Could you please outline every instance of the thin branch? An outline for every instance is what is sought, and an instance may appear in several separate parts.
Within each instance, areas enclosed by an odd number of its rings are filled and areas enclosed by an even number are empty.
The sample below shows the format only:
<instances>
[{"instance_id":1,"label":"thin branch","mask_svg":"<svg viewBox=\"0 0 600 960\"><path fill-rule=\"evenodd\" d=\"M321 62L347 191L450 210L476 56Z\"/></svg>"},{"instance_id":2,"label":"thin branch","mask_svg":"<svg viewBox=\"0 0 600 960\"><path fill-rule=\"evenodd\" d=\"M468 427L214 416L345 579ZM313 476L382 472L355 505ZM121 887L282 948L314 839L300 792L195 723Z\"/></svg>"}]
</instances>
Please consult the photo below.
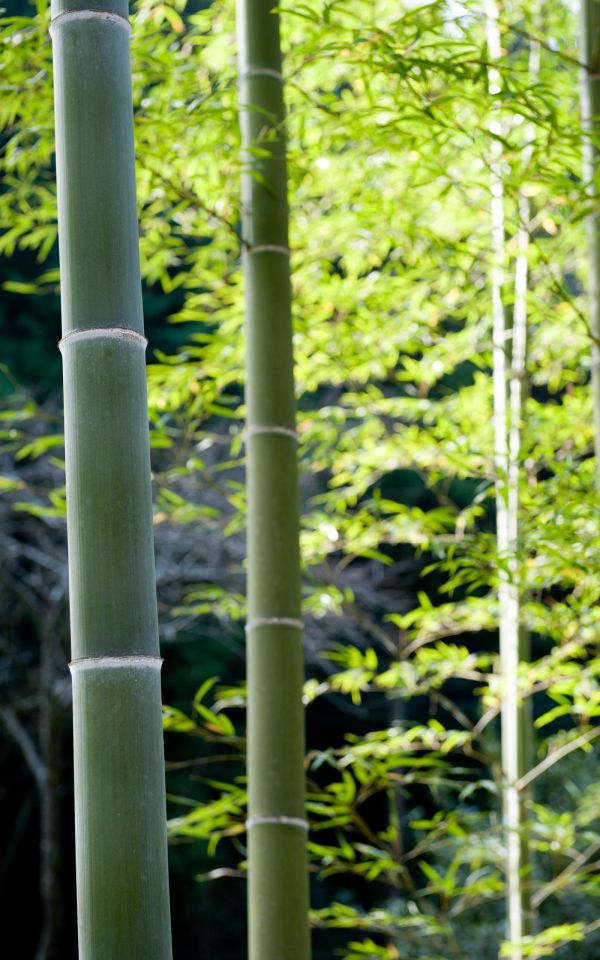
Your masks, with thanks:
<instances>
[{"instance_id":1,"label":"thin branch","mask_svg":"<svg viewBox=\"0 0 600 960\"><path fill-rule=\"evenodd\" d=\"M587 69L586 65L582 63L575 57L553 48L550 43L541 39L540 37L520 28L505 22L499 17L499 23L508 31L526 39L531 42L537 44L543 49L560 59L581 69Z\"/></svg>"},{"instance_id":2,"label":"thin branch","mask_svg":"<svg viewBox=\"0 0 600 960\"><path fill-rule=\"evenodd\" d=\"M565 885L572 875L576 873L600 848L600 839L591 844L582 852L564 869L551 881L535 893L532 898L532 906L537 909L541 903L558 890Z\"/></svg>"},{"instance_id":3,"label":"thin branch","mask_svg":"<svg viewBox=\"0 0 600 960\"><path fill-rule=\"evenodd\" d=\"M24 726L10 707L1 706L0 711L0 717L9 733L20 749L29 769L33 776L37 786L40 790L45 784L47 772L34 743Z\"/></svg>"},{"instance_id":4,"label":"thin branch","mask_svg":"<svg viewBox=\"0 0 600 960\"><path fill-rule=\"evenodd\" d=\"M547 756L516 783L516 787L520 791L524 789L548 769L561 759L577 749L584 746L600 736L600 727L597 727L562 746Z\"/></svg>"}]
</instances>

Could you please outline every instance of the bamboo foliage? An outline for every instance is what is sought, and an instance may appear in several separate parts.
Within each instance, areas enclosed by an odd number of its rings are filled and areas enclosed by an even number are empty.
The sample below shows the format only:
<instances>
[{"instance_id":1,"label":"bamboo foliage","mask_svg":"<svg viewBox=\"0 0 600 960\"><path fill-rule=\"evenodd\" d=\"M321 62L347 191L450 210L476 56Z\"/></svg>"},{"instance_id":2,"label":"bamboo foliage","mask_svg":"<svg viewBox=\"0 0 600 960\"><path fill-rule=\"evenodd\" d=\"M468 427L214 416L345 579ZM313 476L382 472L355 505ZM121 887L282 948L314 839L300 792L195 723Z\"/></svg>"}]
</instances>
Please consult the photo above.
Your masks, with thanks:
<instances>
[{"instance_id":1,"label":"bamboo foliage","mask_svg":"<svg viewBox=\"0 0 600 960\"><path fill-rule=\"evenodd\" d=\"M584 180L591 200L597 195L596 179L599 165L599 147L598 143L600 107L600 4L595 0L581 0L580 34L581 86L581 117L584 136ZM592 385L595 437L596 483L600 487L600 216L595 202L587 218L588 251L589 259L588 287L589 299L588 306L589 330L592 341Z\"/></svg>"},{"instance_id":2,"label":"bamboo foliage","mask_svg":"<svg viewBox=\"0 0 600 960\"><path fill-rule=\"evenodd\" d=\"M248 686L249 870L249 960L304 960L309 956L306 827L304 801L304 742L302 705L303 659L300 595L299 506L293 372L284 101L278 18L269 0L238 0L240 107L245 170L243 181L243 238L244 242L247 357L248 618L247 629Z\"/></svg>"},{"instance_id":3,"label":"bamboo foliage","mask_svg":"<svg viewBox=\"0 0 600 960\"><path fill-rule=\"evenodd\" d=\"M158 638L155 589L142 307L139 272L128 21L126 0L53 0L51 29L54 59L57 167L62 298L66 471L72 647L79 952L80 960L167 960L171 957L167 869L165 799Z\"/></svg>"}]
</instances>

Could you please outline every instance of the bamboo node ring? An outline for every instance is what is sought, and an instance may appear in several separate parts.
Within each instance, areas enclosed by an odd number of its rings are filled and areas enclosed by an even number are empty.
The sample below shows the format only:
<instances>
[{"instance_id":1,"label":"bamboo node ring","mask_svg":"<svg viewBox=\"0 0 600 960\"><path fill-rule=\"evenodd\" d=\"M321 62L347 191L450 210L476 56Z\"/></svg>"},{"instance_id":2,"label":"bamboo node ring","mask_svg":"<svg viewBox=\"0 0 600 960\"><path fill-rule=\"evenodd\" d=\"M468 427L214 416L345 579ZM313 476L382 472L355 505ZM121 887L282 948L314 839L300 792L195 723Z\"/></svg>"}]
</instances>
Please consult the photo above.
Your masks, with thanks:
<instances>
[{"instance_id":1,"label":"bamboo node ring","mask_svg":"<svg viewBox=\"0 0 600 960\"><path fill-rule=\"evenodd\" d=\"M67 11L59 14L51 20L49 30L52 35L53 28L66 22L93 20L115 23L126 30L130 34L131 28L129 20L119 14L105 11L98 11L86 9L81 10Z\"/></svg>"},{"instance_id":2,"label":"bamboo node ring","mask_svg":"<svg viewBox=\"0 0 600 960\"><path fill-rule=\"evenodd\" d=\"M245 247L244 252L249 255L257 253L278 253L289 258L291 254L290 248L286 245L266 243L260 243L256 244L249 244Z\"/></svg>"},{"instance_id":3,"label":"bamboo node ring","mask_svg":"<svg viewBox=\"0 0 600 960\"><path fill-rule=\"evenodd\" d=\"M162 666L163 661L162 657L138 655L103 655L77 658L70 662L69 667L71 673L88 670L96 668L135 668L160 670Z\"/></svg>"},{"instance_id":4,"label":"bamboo node ring","mask_svg":"<svg viewBox=\"0 0 600 960\"><path fill-rule=\"evenodd\" d=\"M276 425L255 425L247 428L246 433L246 439L247 439L255 435L266 434L275 434L288 437L298 443L298 436L295 430L284 426Z\"/></svg>"},{"instance_id":5,"label":"bamboo node ring","mask_svg":"<svg viewBox=\"0 0 600 960\"><path fill-rule=\"evenodd\" d=\"M58 346L62 352L63 347L74 341L100 339L113 339L121 341L126 341L135 343L146 348L148 341L142 334L128 328L120 327L96 327L92 328L82 328L73 330L66 333L64 337L60 340Z\"/></svg>"},{"instance_id":6,"label":"bamboo node ring","mask_svg":"<svg viewBox=\"0 0 600 960\"><path fill-rule=\"evenodd\" d=\"M266 626L284 626L296 628L302 630L303 628L303 622L301 619L289 617L256 617L247 621L245 628L246 632L256 628Z\"/></svg>"},{"instance_id":7,"label":"bamboo node ring","mask_svg":"<svg viewBox=\"0 0 600 960\"><path fill-rule=\"evenodd\" d=\"M246 819L246 828L249 829L257 825L272 825L289 826L301 829L305 831L309 831L309 824L305 819L301 818L282 815L275 815L271 816L265 815L256 815Z\"/></svg>"},{"instance_id":8,"label":"bamboo node ring","mask_svg":"<svg viewBox=\"0 0 600 960\"><path fill-rule=\"evenodd\" d=\"M245 79L255 76L266 76L274 78L283 84L284 80L283 74L279 71L273 68L257 66L247 68L242 74L242 78Z\"/></svg>"}]
</instances>

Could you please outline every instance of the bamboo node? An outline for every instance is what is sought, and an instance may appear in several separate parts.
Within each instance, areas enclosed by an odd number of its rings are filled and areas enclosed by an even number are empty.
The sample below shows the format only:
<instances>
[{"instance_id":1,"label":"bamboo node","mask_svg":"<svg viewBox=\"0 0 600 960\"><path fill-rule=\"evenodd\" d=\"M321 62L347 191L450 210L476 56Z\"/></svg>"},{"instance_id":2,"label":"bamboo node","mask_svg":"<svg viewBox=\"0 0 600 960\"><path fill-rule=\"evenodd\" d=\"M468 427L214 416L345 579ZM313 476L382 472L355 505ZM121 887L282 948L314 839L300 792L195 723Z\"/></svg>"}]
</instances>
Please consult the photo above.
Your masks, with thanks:
<instances>
[{"instance_id":1,"label":"bamboo node","mask_svg":"<svg viewBox=\"0 0 600 960\"><path fill-rule=\"evenodd\" d=\"M283 74L279 71L270 67L252 66L245 70L242 74L242 79L246 79L255 76L268 76L277 80L283 84L284 80Z\"/></svg>"},{"instance_id":2,"label":"bamboo node","mask_svg":"<svg viewBox=\"0 0 600 960\"><path fill-rule=\"evenodd\" d=\"M298 437L296 431L287 427L279 425L254 425L248 427L246 430L246 439L250 439L253 435L268 434L276 434L288 437L298 443Z\"/></svg>"},{"instance_id":3,"label":"bamboo node","mask_svg":"<svg viewBox=\"0 0 600 960\"><path fill-rule=\"evenodd\" d=\"M112 339L136 343L146 349L148 341L142 334L128 328L120 327L96 327L92 328L82 328L69 331L58 343L59 348L62 352L64 346L74 341L98 339Z\"/></svg>"},{"instance_id":4,"label":"bamboo node","mask_svg":"<svg viewBox=\"0 0 600 960\"><path fill-rule=\"evenodd\" d=\"M249 255L257 253L278 253L289 258L291 254L290 248L286 245L266 243L260 243L256 244L247 244L243 252Z\"/></svg>"},{"instance_id":5,"label":"bamboo node","mask_svg":"<svg viewBox=\"0 0 600 960\"><path fill-rule=\"evenodd\" d=\"M162 666L163 661L162 657L138 655L104 655L79 658L72 660L69 665L70 673L98 668L126 668L151 669L160 670Z\"/></svg>"},{"instance_id":6,"label":"bamboo node","mask_svg":"<svg viewBox=\"0 0 600 960\"><path fill-rule=\"evenodd\" d=\"M248 620L245 627L247 632L255 628L266 626L285 626L292 627L303 630L303 622L300 618L284 617L257 617Z\"/></svg>"},{"instance_id":7,"label":"bamboo node","mask_svg":"<svg viewBox=\"0 0 600 960\"><path fill-rule=\"evenodd\" d=\"M111 12L83 9L74 11L66 11L55 16L50 22L49 31L52 36L53 28L66 22L93 20L97 20L115 23L127 30L129 35L131 28L129 20L119 14Z\"/></svg>"},{"instance_id":8,"label":"bamboo node","mask_svg":"<svg viewBox=\"0 0 600 960\"><path fill-rule=\"evenodd\" d=\"M246 821L246 829L248 830L254 826L259 825L268 825L289 826L307 831L309 830L309 824L305 819L301 818L282 815L256 815L249 817Z\"/></svg>"}]
</instances>

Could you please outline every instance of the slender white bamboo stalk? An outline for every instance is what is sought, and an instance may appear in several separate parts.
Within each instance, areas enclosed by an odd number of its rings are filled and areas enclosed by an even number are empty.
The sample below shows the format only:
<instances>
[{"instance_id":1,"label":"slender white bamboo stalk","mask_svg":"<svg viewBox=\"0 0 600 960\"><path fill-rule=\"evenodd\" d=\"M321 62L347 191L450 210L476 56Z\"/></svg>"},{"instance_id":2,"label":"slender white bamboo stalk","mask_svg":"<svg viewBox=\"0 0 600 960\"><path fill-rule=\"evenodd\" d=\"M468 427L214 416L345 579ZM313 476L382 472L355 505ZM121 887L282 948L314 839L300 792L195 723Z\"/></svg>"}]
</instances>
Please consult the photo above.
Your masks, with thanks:
<instances>
[{"instance_id":1,"label":"slender white bamboo stalk","mask_svg":"<svg viewBox=\"0 0 600 960\"><path fill-rule=\"evenodd\" d=\"M523 195L519 201L519 215L522 222L517 240L518 248L515 269L515 291L512 333L507 328L503 289L505 285L505 226L502 145L499 139L492 139L490 151L492 266L490 272L492 308L494 425L494 452L496 476L497 548L499 560L498 588L500 651L502 682L502 706L501 710L503 797L506 855L506 935L511 944L511 960L522 960L522 950L518 942L531 931L531 919L524 874L527 868L527 844L523 833L524 815L524 797L517 786L526 769L527 745L530 737L528 715L519 696L518 677L519 663L525 656L525 637L520 624L520 601L518 568L519 506L519 470L523 385L526 346L527 290L528 203ZM502 54L496 0L488 0L486 7L486 35L489 60L494 63ZM500 93L500 73L491 65L488 74L489 93L493 95ZM499 121L491 120L488 131L495 137L501 136Z\"/></svg>"}]
</instances>

